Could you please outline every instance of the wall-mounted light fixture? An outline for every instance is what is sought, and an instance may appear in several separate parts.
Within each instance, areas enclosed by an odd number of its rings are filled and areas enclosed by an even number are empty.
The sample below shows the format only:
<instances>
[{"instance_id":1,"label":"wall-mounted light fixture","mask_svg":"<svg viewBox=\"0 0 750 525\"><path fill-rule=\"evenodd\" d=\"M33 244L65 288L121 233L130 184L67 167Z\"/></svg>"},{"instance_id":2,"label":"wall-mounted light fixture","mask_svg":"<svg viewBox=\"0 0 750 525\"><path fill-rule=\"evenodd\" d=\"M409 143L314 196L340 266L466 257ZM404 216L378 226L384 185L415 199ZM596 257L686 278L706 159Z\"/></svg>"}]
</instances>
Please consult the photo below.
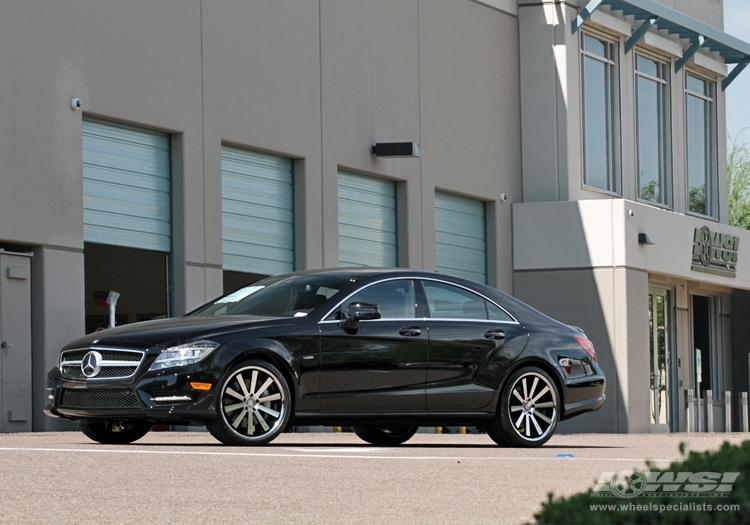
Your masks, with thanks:
<instances>
[{"instance_id":1,"label":"wall-mounted light fixture","mask_svg":"<svg viewBox=\"0 0 750 525\"><path fill-rule=\"evenodd\" d=\"M391 142L389 143L376 143L372 144L371 152L373 156L380 157L421 157L419 143L411 142Z\"/></svg>"},{"instance_id":2,"label":"wall-mounted light fixture","mask_svg":"<svg viewBox=\"0 0 750 525\"><path fill-rule=\"evenodd\" d=\"M638 241L639 245L652 245L654 244L652 240L650 238L647 233L639 233L638 236Z\"/></svg>"}]
</instances>

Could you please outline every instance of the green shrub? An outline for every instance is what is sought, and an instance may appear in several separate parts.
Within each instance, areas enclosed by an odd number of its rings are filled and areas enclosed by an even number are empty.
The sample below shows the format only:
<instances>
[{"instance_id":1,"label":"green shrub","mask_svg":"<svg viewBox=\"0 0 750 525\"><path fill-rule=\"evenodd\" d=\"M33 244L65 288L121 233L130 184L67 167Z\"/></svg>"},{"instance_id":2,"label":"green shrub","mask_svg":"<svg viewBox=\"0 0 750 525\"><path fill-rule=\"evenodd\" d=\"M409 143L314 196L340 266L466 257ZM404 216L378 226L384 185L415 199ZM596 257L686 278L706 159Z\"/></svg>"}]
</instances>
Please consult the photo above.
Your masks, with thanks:
<instances>
[{"instance_id":1,"label":"green shrub","mask_svg":"<svg viewBox=\"0 0 750 525\"><path fill-rule=\"evenodd\" d=\"M568 497L556 498L550 493L540 512L535 515L537 524L731 524L750 523L750 441L745 441L739 445L730 445L727 441L717 451L691 452L681 461L672 463L667 470L655 469L650 463L647 470L633 476L638 481L647 480L654 483L652 489L645 490L643 482L629 493L630 497L606 493L594 492L595 486L582 493ZM726 473L739 472L731 487L731 492L715 492L712 484L703 485L709 489L698 497L685 490L685 484L674 484L671 492L655 484L665 480L683 481L687 473L721 473L722 477L710 475L702 480L706 483L712 481L711 477L727 480L722 474ZM691 484L701 483L697 476ZM684 444L680 444L680 450L684 455ZM719 511L718 506L731 509ZM719 494L726 497L715 497Z\"/></svg>"}]
</instances>

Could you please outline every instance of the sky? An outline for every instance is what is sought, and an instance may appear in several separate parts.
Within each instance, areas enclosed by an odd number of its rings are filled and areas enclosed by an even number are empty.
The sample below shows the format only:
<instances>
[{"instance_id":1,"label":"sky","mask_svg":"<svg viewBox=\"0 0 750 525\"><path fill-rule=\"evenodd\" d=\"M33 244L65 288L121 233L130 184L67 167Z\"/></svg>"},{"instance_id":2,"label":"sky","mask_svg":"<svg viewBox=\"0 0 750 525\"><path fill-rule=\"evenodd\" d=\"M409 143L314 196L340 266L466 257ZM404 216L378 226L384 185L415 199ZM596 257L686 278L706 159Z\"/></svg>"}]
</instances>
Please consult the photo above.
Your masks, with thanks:
<instances>
[{"instance_id":1,"label":"sky","mask_svg":"<svg viewBox=\"0 0 750 525\"><path fill-rule=\"evenodd\" d=\"M738 143L744 143L750 145L750 66L747 66L727 89L726 96L727 134L728 138L737 140ZM724 15L725 23L723 31L745 42L750 44L750 0L724 0ZM730 142L727 147L732 147Z\"/></svg>"}]
</instances>

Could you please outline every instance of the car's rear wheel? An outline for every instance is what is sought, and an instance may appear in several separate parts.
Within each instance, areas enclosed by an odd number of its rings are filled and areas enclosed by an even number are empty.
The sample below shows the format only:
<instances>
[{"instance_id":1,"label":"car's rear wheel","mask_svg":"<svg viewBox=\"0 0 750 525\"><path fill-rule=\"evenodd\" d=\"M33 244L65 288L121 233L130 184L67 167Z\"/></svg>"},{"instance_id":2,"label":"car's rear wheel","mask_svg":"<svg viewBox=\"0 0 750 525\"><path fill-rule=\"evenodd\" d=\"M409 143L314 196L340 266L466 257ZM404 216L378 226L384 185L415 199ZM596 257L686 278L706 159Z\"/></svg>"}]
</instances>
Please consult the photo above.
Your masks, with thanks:
<instances>
[{"instance_id":1,"label":"car's rear wheel","mask_svg":"<svg viewBox=\"0 0 750 525\"><path fill-rule=\"evenodd\" d=\"M361 439L376 446L397 446L409 440L418 430L419 426L356 426L351 429Z\"/></svg>"},{"instance_id":2,"label":"car's rear wheel","mask_svg":"<svg viewBox=\"0 0 750 525\"><path fill-rule=\"evenodd\" d=\"M103 421L101 422L78 422L77 426L82 433L93 440L103 444L127 444L135 441L145 436L151 430L152 424L139 421L121 421L117 422Z\"/></svg>"},{"instance_id":3,"label":"car's rear wheel","mask_svg":"<svg viewBox=\"0 0 750 525\"><path fill-rule=\"evenodd\" d=\"M233 368L221 381L217 395L217 419L206 426L216 439L227 445L261 445L269 443L283 431L289 419L291 410L291 396L286 380L276 367L264 361L248 361Z\"/></svg>"},{"instance_id":4,"label":"car's rear wheel","mask_svg":"<svg viewBox=\"0 0 750 525\"><path fill-rule=\"evenodd\" d=\"M553 379L544 371L535 367L523 367L512 374L502 391L497 415L487 429L489 436L501 446L538 447L547 442L554 433L560 418L561 406L559 391Z\"/></svg>"}]
</instances>

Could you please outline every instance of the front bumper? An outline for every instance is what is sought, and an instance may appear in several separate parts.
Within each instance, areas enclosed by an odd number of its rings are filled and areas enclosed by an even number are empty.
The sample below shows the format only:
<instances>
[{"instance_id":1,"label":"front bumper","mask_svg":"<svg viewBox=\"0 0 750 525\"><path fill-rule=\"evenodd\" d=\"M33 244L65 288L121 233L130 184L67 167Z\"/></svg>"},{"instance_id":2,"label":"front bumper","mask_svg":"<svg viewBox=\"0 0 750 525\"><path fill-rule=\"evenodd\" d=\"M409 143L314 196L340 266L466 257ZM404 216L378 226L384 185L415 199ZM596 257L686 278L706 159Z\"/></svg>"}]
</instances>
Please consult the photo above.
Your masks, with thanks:
<instances>
[{"instance_id":1,"label":"front bumper","mask_svg":"<svg viewBox=\"0 0 750 525\"><path fill-rule=\"evenodd\" d=\"M71 380L63 377L57 367L48 373L47 396L44 412L47 416L75 420L143 420L167 424L204 424L216 418L214 387L219 379L216 375L193 366L148 372L127 381L105 380ZM211 384L211 388L206 390L193 388L194 383Z\"/></svg>"}]
</instances>

